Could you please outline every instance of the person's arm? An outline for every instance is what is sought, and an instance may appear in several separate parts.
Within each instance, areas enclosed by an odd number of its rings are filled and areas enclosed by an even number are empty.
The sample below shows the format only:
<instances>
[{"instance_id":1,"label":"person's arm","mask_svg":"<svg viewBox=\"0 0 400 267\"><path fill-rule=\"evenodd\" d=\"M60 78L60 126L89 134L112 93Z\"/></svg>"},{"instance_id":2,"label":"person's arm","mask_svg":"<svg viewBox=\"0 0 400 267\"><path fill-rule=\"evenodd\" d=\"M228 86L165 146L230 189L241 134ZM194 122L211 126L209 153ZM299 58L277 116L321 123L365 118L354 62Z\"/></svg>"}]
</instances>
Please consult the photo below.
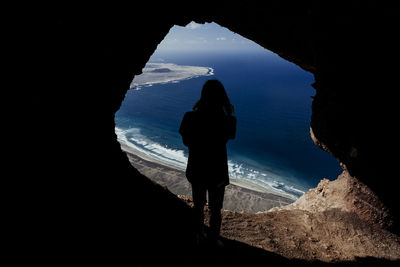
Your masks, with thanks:
<instances>
[{"instance_id":1,"label":"person's arm","mask_svg":"<svg viewBox=\"0 0 400 267\"><path fill-rule=\"evenodd\" d=\"M186 146L189 146L189 139L188 118L188 113L185 113L185 114L182 120L180 127L179 132L182 137L183 144Z\"/></svg>"}]
</instances>

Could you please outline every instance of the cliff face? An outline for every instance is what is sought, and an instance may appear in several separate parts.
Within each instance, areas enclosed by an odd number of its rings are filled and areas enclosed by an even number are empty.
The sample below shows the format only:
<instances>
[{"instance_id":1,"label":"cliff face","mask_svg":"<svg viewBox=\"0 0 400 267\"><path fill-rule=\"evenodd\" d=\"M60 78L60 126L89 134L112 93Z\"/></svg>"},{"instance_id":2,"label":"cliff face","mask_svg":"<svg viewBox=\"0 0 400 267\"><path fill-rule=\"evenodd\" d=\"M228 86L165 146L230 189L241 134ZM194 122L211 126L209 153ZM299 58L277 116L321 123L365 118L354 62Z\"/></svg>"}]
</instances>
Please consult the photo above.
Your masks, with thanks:
<instances>
[{"instance_id":1,"label":"cliff face","mask_svg":"<svg viewBox=\"0 0 400 267\"><path fill-rule=\"evenodd\" d=\"M292 204L281 207L275 207L266 212L251 213L223 210L222 215L223 219L221 235L230 240L235 240L276 254L292 260L306 260L309 264L313 261L332 262L343 262L350 261L357 265L357 258L376 258L382 260L378 263L370 262L371 266L389 264L384 259L392 261L400 259L400 237L384 229L388 221L385 209L377 198L367 187L344 171L335 181L323 179L316 188L310 190ZM192 205L191 199L181 196L190 205ZM206 221L209 222L209 210L206 209Z\"/></svg>"},{"instance_id":2,"label":"cliff face","mask_svg":"<svg viewBox=\"0 0 400 267\"><path fill-rule=\"evenodd\" d=\"M9 40L16 41L13 63L19 65L15 89L24 96L15 99L27 100L15 104L30 117L24 124L24 129L35 129L30 132L30 142L19 149L33 154L23 163L17 159L17 169L21 174L14 203L22 218L18 222L21 234L32 240L44 240L48 242L76 243L76 250L92 247L87 253L103 258L105 250L115 254L127 252L126 244L133 238L148 245L156 243L159 248L171 246L166 240L184 240L190 226L184 224L190 211L172 195L160 190L134 169L121 149L114 133L114 117L134 76L139 74L153 52L174 24L185 25L193 20L199 23L213 21L254 41L314 74L316 94L313 102L311 127L315 142L339 160L351 176L369 187L385 206L384 212L392 216L375 215L359 214L398 231L399 210L395 184L397 169L394 155L398 147L396 105L397 70L392 63L398 61L397 8L374 1L348 1L323 4L312 1L299 1L295 4L284 1L268 1L264 3L245 1L239 4L204 2L195 8L173 1L166 4L136 4L126 7L100 6L80 7L55 6L20 8L9 24L18 26ZM394 223L379 222L390 216ZM384 208L380 203L376 209ZM150 228L159 230L149 232Z\"/></svg>"},{"instance_id":3,"label":"cliff face","mask_svg":"<svg viewBox=\"0 0 400 267\"><path fill-rule=\"evenodd\" d=\"M327 179L323 179L316 188L310 190L292 204L291 204L281 208L285 210L293 210L297 209L307 211L313 213L319 213L330 210L336 209L342 212L350 213L358 215L359 218L371 225L378 225L382 228L386 228L393 223L392 219L389 214L387 209L375 194L364 184L355 178L350 176L348 172L344 171L336 180L330 181Z\"/></svg>"},{"instance_id":4,"label":"cliff face","mask_svg":"<svg viewBox=\"0 0 400 267\"><path fill-rule=\"evenodd\" d=\"M393 223L387 209L373 192L367 186L344 171L335 181L323 179L316 188L310 190L292 204L282 207L274 208L267 212L255 214L234 214L225 210L224 234L229 238L251 244L290 258L297 258L309 260L334 261L354 260L357 256L362 258L369 257L384 258L394 260L400 260L400 238L384 229L389 227ZM255 229L262 229L263 239L259 239L259 232ZM247 229L242 225L248 225Z\"/></svg>"}]
</instances>

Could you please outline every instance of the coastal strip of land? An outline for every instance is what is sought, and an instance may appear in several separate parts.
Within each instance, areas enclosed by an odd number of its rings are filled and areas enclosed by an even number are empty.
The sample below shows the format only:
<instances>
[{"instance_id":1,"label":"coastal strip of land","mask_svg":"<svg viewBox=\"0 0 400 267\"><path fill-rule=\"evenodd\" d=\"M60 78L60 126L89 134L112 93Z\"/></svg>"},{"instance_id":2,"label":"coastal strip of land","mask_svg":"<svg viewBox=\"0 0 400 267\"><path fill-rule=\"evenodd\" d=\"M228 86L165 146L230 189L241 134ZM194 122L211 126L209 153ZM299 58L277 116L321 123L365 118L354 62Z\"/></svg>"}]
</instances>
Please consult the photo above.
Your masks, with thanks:
<instances>
[{"instance_id":1,"label":"coastal strip of land","mask_svg":"<svg viewBox=\"0 0 400 267\"><path fill-rule=\"evenodd\" d=\"M254 213L266 211L272 208L277 207L284 206L294 202L294 200L284 195L252 183L230 178L230 184L226 187L224 203L224 209L233 211ZM127 154L131 164L143 174L152 180L167 188L176 195L191 196L191 187L185 176L185 171L184 167L171 164L153 157L129 145L125 142L120 142L122 148ZM208 76L213 75L213 69L209 67L179 65L171 63L147 63L141 74L135 77L131 84L131 88L138 90L143 86L149 86L162 83L176 82L202 76Z\"/></svg>"},{"instance_id":2,"label":"coastal strip of land","mask_svg":"<svg viewBox=\"0 0 400 267\"><path fill-rule=\"evenodd\" d=\"M131 84L131 88L139 89L143 86L150 86L154 84L167 83L172 82L176 82L197 77L204 76L208 76L213 75L213 69L209 67L179 65L171 63L147 63L145 67L142 71L142 74L135 76Z\"/></svg>"},{"instance_id":3,"label":"coastal strip of land","mask_svg":"<svg viewBox=\"0 0 400 267\"><path fill-rule=\"evenodd\" d=\"M230 184L226 187L224 203L223 209L240 212L249 212L253 213L266 211L272 208L283 206L293 203L294 200L266 189L257 185L234 179L230 179ZM126 153L132 165L148 178L166 187L174 194L179 195L191 196L191 187L185 176L185 170L176 166L168 165L144 154L137 150L129 146L121 145L121 147Z\"/></svg>"}]
</instances>

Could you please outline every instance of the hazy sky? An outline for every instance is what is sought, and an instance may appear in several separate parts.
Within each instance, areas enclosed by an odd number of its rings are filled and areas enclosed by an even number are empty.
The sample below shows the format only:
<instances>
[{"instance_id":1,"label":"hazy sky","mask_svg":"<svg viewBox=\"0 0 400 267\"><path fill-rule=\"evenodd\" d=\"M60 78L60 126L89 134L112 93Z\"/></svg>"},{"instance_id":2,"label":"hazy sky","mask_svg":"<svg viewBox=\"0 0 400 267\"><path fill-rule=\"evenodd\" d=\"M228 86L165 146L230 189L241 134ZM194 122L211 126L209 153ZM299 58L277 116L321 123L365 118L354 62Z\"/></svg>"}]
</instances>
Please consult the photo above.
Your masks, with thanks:
<instances>
[{"instance_id":1,"label":"hazy sky","mask_svg":"<svg viewBox=\"0 0 400 267\"><path fill-rule=\"evenodd\" d=\"M194 51L203 50L207 51L218 50L251 50L268 51L251 41L237 34L232 32L226 28L222 27L215 23L198 24L194 22L190 22L186 27L176 26L173 27L163 41L159 45L157 49L159 52L175 50L186 51Z\"/></svg>"}]
</instances>

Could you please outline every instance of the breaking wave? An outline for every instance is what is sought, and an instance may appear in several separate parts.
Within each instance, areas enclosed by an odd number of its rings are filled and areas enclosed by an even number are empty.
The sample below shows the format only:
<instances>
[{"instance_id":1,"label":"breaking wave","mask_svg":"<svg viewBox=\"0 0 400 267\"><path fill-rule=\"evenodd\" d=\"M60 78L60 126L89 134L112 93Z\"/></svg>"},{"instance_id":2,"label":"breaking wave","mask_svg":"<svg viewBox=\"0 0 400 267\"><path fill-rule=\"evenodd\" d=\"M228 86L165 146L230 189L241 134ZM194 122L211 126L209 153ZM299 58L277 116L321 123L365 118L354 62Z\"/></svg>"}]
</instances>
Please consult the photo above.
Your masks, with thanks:
<instances>
[{"instance_id":1,"label":"breaking wave","mask_svg":"<svg viewBox=\"0 0 400 267\"><path fill-rule=\"evenodd\" d=\"M170 147L158 143L151 140L142 134L140 128L135 128L123 129L116 126L115 131L120 144L137 151L141 155L170 166L185 170L187 163L187 151ZM239 160L228 160L229 176L234 179L248 182L257 185L270 191L285 195L295 200L305 193L304 191L294 187L285 183L286 178L272 170L268 171L253 167L251 163Z\"/></svg>"}]
</instances>

